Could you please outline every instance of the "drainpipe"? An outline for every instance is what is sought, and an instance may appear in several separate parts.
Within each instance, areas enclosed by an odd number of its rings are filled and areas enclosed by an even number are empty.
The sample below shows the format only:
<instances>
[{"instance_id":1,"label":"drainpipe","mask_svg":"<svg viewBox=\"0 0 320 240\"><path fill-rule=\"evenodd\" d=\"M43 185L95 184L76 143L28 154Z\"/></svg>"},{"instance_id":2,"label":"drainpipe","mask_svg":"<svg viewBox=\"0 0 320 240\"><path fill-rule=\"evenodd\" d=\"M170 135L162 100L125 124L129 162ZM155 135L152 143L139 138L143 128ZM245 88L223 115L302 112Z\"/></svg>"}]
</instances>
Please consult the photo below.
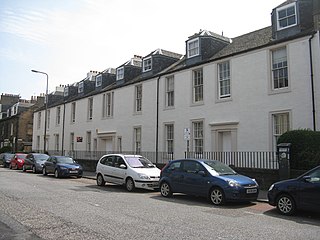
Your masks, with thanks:
<instances>
[{"instance_id":1,"label":"drainpipe","mask_svg":"<svg viewBox=\"0 0 320 240\"><path fill-rule=\"evenodd\" d=\"M312 51L311 41L314 37L314 32L311 37L309 39L309 46L310 64L310 75L311 85L312 103L312 107L313 125L313 131L316 131L316 118L315 101L314 85L313 68Z\"/></svg>"},{"instance_id":2,"label":"drainpipe","mask_svg":"<svg viewBox=\"0 0 320 240\"><path fill-rule=\"evenodd\" d=\"M64 153L64 137L65 129L64 131L65 127L65 102L64 100L63 109L63 116L62 131L62 141L61 154L62 156L66 155Z\"/></svg>"},{"instance_id":3,"label":"drainpipe","mask_svg":"<svg viewBox=\"0 0 320 240\"><path fill-rule=\"evenodd\" d=\"M161 77L160 75L157 79L156 94L156 163L158 163L158 152L159 144L158 146L159 136L159 85L160 77Z\"/></svg>"}]
</instances>

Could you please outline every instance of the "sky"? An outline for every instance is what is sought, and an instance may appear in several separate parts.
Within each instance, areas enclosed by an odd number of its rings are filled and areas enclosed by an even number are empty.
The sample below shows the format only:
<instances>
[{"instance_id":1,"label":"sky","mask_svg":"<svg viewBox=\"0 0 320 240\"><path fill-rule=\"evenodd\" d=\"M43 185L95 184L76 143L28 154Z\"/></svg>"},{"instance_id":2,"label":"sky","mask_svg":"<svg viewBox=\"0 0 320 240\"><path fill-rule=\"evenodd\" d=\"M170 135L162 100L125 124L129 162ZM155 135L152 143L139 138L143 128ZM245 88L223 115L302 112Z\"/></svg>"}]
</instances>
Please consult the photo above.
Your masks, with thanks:
<instances>
[{"instance_id":1,"label":"sky","mask_svg":"<svg viewBox=\"0 0 320 240\"><path fill-rule=\"evenodd\" d=\"M48 84L49 93L55 90L56 86L71 84L78 82L85 78L90 70L101 72L108 68L116 68L129 60L135 55L145 56L159 48L185 55L185 41L192 35L202 30L208 30L232 38L266 27L271 25L271 11L286 0L200 0L194 1L186 0L61 0L0 0L0 93L17 94L26 100L45 92L46 88L46 75L30 72L33 69L47 73L49 77Z\"/></svg>"}]
</instances>

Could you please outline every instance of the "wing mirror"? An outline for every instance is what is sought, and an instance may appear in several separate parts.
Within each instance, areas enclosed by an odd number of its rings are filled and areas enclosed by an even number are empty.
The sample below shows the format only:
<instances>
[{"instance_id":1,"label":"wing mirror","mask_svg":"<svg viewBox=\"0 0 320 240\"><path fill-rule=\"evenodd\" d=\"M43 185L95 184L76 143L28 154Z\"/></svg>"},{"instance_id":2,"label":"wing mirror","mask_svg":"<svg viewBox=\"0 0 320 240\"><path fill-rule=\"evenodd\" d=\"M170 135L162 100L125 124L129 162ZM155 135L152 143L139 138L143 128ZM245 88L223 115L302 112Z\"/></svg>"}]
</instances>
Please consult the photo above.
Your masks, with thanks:
<instances>
[{"instance_id":1,"label":"wing mirror","mask_svg":"<svg viewBox=\"0 0 320 240\"><path fill-rule=\"evenodd\" d=\"M304 176L303 179L303 181L307 182L311 182L311 177L309 176Z\"/></svg>"},{"instance_id":2,"label":"wing mirror","mask_svg":"<svg viewBox=\"0 0 320 240\"><path fill-rule=\"evenodd\" d=\"M206 177L206 175L205 171L201 171L203 170L199 171L198 170L198 174L204 177L205 175Z\"/></svg>"},{"instance_id":3,"label":"wing mirror","mask_svg":"<svg viewBox=\"0 0 320 240\"><path fill-rule=\"evenodd\" d=\"M127 168L125 164L121 164L119 167L123 169L126 169Z\"/></svg>"}]
</instances>

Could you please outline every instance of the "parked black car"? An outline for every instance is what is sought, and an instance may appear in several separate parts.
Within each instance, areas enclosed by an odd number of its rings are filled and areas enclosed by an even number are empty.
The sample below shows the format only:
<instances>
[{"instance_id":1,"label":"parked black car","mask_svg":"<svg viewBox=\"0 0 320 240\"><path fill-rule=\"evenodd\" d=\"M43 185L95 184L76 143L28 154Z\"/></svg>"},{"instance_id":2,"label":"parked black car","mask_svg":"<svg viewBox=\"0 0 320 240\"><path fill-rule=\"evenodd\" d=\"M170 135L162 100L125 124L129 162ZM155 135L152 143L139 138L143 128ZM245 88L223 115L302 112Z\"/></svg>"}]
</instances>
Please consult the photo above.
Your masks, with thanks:
<instances>
[{"instance_id":1,"label":"parked black car","mask_svg":"<svg viewBox=\"0 0 320 240\"><path fill-rule=\"evenodd\" d=\"M9 167L10 163L11 160L14 155L15 154L9 153L1 153L0 156L0 164L2 164L4 168L5 167Z\"/></svg>"},{"instance_id":2,"label":"parked black car","mask_svg":"<svg viewBox=\"0 0 320 240\"><path fill-rule=\"evenodd\" d=\"M80 165L70 157L64 156L50 156L47 161L44 162L43 169L43 175L46 175L52 173L56 178L65 177L75 176L79 178L81 178L83 174L83 169L81 165Z\"/></svg>"},{"instance_id":3,"label":"parked black car","mask_svg":"<svg viewBox=\"0 0 320 240\"><path fill-rule=\"evenodd\" d=\"M315 211L320 211L320 165L297 178L293 179L286 180L275 183L271 185L268 192L269 205L276 206L278 211L282 214L287 215L292 215L297 209Z\"/></svg>"},{"instance_id":4,"label":"parked black car","mask_svg":"<svg viewBox=\"0 0 320 240\"><path fill-rule=\"evenodd\" d=\"M43 172L42 171L43 166L44 162L50 157L46 154L36 153L31 153L26 156L26 157L22 168L24 172L27 170L32 170L33 173Z\"/></svg>"}]
</instances>

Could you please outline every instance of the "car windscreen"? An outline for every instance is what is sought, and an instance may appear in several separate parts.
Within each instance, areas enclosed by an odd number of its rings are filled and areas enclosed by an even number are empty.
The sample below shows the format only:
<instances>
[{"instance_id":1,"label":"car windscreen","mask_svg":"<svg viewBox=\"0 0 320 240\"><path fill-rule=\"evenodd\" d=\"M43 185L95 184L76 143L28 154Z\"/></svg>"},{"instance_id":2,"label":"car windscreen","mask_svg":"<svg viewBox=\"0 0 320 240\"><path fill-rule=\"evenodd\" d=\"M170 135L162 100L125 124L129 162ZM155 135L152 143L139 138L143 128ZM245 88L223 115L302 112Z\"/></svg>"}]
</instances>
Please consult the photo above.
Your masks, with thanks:
<instances>
[{"instance_id":1,"label":"car windscreen","mask_svg":"<svg viewBox=\"0 0 320 240\"><path fill-rule=\"evenodd\" d=\"M57 159L58 164L59 163L70 164L74 163L74 160L72 158L66 157L60 157L58 158Z\"/></svg>"},{"instance_id":2,"label":"car windscreen","mask_svg":"<svg viewBox=\"0 0 320 240\"><path fill-rule=\"evenodd\" d=\"M4 157L5 160L9 160L15 155L13 154L5 154Z\"/></svg>"},{"instance_id":3,"label":"car windscreen","mask_svg":"<svg viewBox=\"0 0 320 240\"><path fill-rule=\"evenodd\" d=\"M131 156L129 157L125 157L125 159L130 166L130 167L135 168L152 168L156 167L152 164L152 162L147 159L143 157L137 157Z\"/></svg>"},{"instance_id":4,"label":"car windscreen","mask_svg":"<svg viewBox=\"0 0 320 240\"><path fill-rule=\"evenodd\" d=\"M220 175L230 175L237 174L233 169L221 162L217 161L204 161L203 163L216 172Z\"/></svg>"},{"instance_id":5,"label":"car windscreen","mask_svg":"<svg viewBox=\"0 0 320 240\"><path fill-rule=\"evenodd\" d=\"M35 160L40 161L44 161L48 159L50 157L48 155L44 154L40 154L38 155L34 155Z\"/></svg>"}]
</instances>

